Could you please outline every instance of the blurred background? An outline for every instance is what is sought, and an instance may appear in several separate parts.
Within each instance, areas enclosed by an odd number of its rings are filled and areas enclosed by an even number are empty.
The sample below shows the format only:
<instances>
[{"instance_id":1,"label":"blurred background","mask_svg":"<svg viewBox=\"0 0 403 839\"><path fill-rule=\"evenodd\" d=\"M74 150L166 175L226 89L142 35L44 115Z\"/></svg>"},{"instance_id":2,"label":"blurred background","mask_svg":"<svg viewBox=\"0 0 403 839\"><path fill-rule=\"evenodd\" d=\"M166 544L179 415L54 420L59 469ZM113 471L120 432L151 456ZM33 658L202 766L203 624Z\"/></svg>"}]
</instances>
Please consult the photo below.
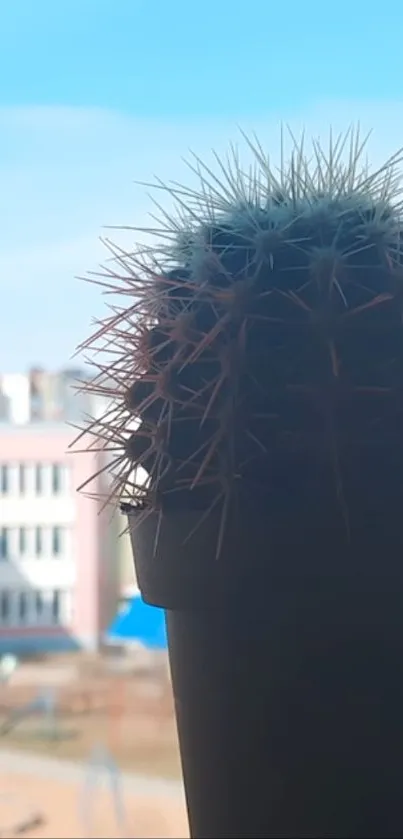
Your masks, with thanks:
<instances>
[{"instance_id":1,"label":"blurred background","mask_svg":"<svg viewBox=\"0 0 403 839\"><path fill-rule=\"evenodd\" d=\"M156 227L148 189L133 182L168 181L195 183L195 174L182 160L194 161L189 149L214 166L213 147L223 161L229 142L243 140L238 129L257 134L263 146L278 155L281 123L290 124L295 134L327 138L331 124L334 135L360 120L363 137L374 128L368 151L375 165L403 145L401 70L402 7L392 0L387 9L342 0L329 12L319 0L283 5L254 0L236 6L228 1L196 3L137 0L16 0L2 5L0 28L0 836L55 837L103 836L184 837L188 835L162 613L143 605L138 595L125 519L100 501L109 493L105 454L68 449L86 417L103 414L108 403L75 388L91 374L83 354L71 361L75 348L93 329L93 320L108 313L98 287L77 280L111 256L99 240L100 234L128 247L146 234L105 229L108 224ZM76 492L92 472L99 475L85 492ZM154 194L169 210L170 198Z\"/></svg>"},{"instance_id":2,"label":"blurred background","mask_svg":"<svg viewBox=\"0 0 403 839\"><path fill-rule=\"evenodd\" d=\"M2 797L0 783L0 830L24 830L34 836L128 835L178 835L179 825L186 832L181 776L166 648L165 624L162 610L145 606L138 593L124 517L102 504L108 489L105 452L67 451L80 423L105 411L106 401L76 388L90 374L84 369L70 368L53 371L35 368L25 373L0 374L0 780L9 792ZM90 475L100 472L89 494L75 491Z\"/></svg>"}]
</instances>

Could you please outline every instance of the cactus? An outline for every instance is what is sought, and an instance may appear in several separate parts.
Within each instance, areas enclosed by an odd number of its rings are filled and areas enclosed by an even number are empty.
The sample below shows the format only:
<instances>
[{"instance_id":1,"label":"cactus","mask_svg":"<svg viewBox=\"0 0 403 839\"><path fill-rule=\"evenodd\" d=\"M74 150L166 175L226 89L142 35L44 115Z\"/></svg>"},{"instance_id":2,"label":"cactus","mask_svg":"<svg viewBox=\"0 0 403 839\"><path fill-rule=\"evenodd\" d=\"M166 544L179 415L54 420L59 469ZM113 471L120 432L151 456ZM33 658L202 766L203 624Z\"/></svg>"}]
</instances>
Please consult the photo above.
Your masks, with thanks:
<instances>
[{"instance_id":1,"label":"cactus","mask_svg":"<svg viewBox=\"0 0 403 839\"><path fill-rule=\"evenodd\" d=\"M164 216L156 246L130 255L110 245L115 261L100 279L108 291L117 291L128 305L113 311L85 347L110 349L111 357L91 383L94 392L109 392L115 403L106 416L86 429L107 449L113 448L114 498L151 510L199 509L201 519L220 504L224 522L233 497L245 505L312 505L326 498L339 509L348 532L354 511L348 490L363 457L400 438L402 417L403 331L403 266L399 172L400 152L372 173L364 163L365 144L354 130L330 143L328 153L314 140L310 159L302 143L295 142L289 159L276 175L259 143L247 140L256 164L247 174L241 169L236 152L217 176L197 160L200 192L180 186L168 188L180 211L176 217ZM149 476L143 485L135 476L142 466Z\"/></svg>"}]
</instances>

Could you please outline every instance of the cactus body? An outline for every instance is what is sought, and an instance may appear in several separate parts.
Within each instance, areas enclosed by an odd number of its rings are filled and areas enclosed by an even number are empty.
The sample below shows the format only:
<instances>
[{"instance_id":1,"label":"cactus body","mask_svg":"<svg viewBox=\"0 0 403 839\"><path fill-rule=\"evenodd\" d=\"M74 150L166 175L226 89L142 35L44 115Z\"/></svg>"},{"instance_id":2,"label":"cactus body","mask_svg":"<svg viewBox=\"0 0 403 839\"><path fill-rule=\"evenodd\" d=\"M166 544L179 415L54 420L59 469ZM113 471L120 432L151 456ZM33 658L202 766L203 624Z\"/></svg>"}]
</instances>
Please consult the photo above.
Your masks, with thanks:
<instances>
[{"instance_id":1,"label":"cactus body","mask_svg":"<svg viewBox=\"0 0 403 839\"><path fill-rule=\"evenodd\" d=\"M349 528L349 484L365 459L376 460L384 448L401 444L403 412L403 262L397 155L373 175L359 165L362 149L352 133L332 144L327 156L316 143L312 163L304 156L302 147L296 146L289 162L275 179L259 146L253 147L257 168L251 175L229 168L221 188L212 179L208 185L201 169L202 190L199 197L189 190L187 218L172 225L170 244L133 269L130 256L118 255L128 271L117 289L132 295L132 306L112 318L105 335L122 357L114 362L116 413L100 423L97 434L121 447L121 461L115 487L122 501L141 501L147 509L209 509L217 504L226 505L233 495L253 504L314 504L318 497L338 506ZM141 489L132 477L138 465L147 469L148 483ZM129 420L140 418L138 429L132 431ZM185 189L176 191L183 205ZM348 142L351 153L343 160Z\"/></svg>"}]
</instances>

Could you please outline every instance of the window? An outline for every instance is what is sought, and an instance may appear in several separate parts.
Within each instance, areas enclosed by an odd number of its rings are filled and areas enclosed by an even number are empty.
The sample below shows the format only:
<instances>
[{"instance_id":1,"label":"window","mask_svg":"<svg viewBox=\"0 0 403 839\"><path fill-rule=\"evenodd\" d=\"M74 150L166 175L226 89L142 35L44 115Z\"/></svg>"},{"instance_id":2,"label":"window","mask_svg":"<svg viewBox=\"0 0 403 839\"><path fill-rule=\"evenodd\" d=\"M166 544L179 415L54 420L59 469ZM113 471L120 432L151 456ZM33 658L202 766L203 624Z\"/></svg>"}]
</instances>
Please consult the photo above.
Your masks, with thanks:
<instances>
[{"instance_id":1,"label":"window","mask_svg":"<svg viewBox=\"0 0 403 839\"><path fill-rule=\"evenodd\" d=\"M24 527L20 527L19 530L18 534L19 554L23 556L26 552L27 548L27 537L26 528Z\"/></svg>"},{"instance_id":2,"label":"window","mask_svg":"<svg viewBox=\"0 0 403 839\"><path fill-rule=\"evenodd\" d=\"M63 551L63 541L64 529L60 527L56 526L52 528L52 554L55 556L60 556Z\"/></svg>"},{"instance_id":3,"label":"window","mask_svg":"<svg viewBox=\"0 0 403 839\"><path fill-rule=\"evenodd\" d=\"M55 624L60 622L60 591L53 591L52 604L52 620Z\"/></svg>"},{"instance_id":4,"label":"window","mask_svg":"<svg viewBox=\"0 0 403 839\"><path fill-rule=\"evenodd\" d=\"M43 537L42 528L40 527L36 527L35 530L35 553L38 557L42 554L43 548Z\"/></svg>"},{"instance_id":5,"label":"window","mask_svg":"<svg viewBox=\"0 0 403 839\"><path fill-rule=\"evenodd\" d=\"M18 608L18 614L20 623L25 623L27 618L28 606L28 600L26 591L21 591L19 595Z\"/></svg>"},{"instance_id":6,"label":"window","mask_svg":"<svg viewBox=\"0 0 403 839\"><path fill-rule=\"evenodd\" d=\"M19 481L19 493L21 494L25 494L26 490L26 468L25 464L21 464L20 463L18 472L19 474L18 483Z\"/></svg>"},{"instance_id":7,"label":"window","mask_svg":"<svg viewBox=\"0 0 403 839\"><path fill-rule=\"evenodd\" d=\"M61 464L52 464L52 494L59 494L62 489L62 478L63 468Z\"/></svg>"},{"instance_id":8,"label":"window","mask_svg":"<svg viewBox=\"0 0 403 839\"><path fill-rule=\"evenodd\" d=\"M35 467L35 491L38 495L43 493L43 469L42 465L38 464Z\"/></svg>"},{"instance_id":9,"label":"window","mask_svg":"<svg viewBox=\"0 0 403 839\"><path fill-rule=\"evenodd\" d=\"M5 560L9 559L9 549L10 545L9 532L9 528L3 526L0 530L0 560Z\"/></svg>"},{"instance_id":10,"label":"window","mask_svg":"<svg viewBox=\"0 0 403 839\"><path fill-rule=\"evenodd\" d=\"M43 594L40 590L35 593L35 615L37 620L40 620L43 614L44 610L44 601Z\"/></svg>"},{"instance_id":11,"label":"window","mask_svg":"<svg viewBox=\"0 0 403 839\"><path fill-rule=\"evenodd\" d=\"M10 616L10 596L8 590L2 590L0 593L0 623L8 623Z\"/></svg>"},{"instance_id":12,"label":"window","mask_svg":"<svg viewBox=\"0 0 403 839\"><path fill-rule=\"evenodd\" d=\"M6 464L0 464L0 490L1 494L7 494L9 491L9 466Z\"/></svg>"}]
</instances>

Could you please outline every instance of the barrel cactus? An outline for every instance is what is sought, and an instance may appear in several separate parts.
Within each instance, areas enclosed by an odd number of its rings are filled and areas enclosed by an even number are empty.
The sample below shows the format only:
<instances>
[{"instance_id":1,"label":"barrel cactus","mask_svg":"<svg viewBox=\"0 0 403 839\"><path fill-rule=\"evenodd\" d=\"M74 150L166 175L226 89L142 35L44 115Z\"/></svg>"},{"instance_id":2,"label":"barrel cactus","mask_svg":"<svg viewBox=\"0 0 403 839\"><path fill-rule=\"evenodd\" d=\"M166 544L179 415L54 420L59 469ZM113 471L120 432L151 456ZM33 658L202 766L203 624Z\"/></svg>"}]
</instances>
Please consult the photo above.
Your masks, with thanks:
<instances>
[{"instance_id":1,"label":"barrel cactus","mask_svg":"<svg viewBox=\"0 0 403 839\"><path fill-rule=\"evenodd\" d=\"M338 511L347 537L354 525L354 499L358 475L381 492L382 475L379 470L390 448L401 443L403 360L403 264L398 153L373 173L365 164L364 145L355 131L333 141L326 152L315 140L308 156L299 142L276 173L259 143L248 141L255 165L245 173L234 155L218 176L198 161L200 189L168 188L177 205L177 216L164 215L156 244L131 255L114 249L115 262L102 281L126 303L102 324L92 340L93 348L112 352L92 384L95 391L109 389L113 404L106 416L87 429L107 448L113 448L113 493L120 500L148 511L199 510L201 521L219 506L222 511L222 530L233 499L244 506L314 510L326 503ZM135 478L140 466L148 473L145 483Z\"/></svg>"}]
</instances>

